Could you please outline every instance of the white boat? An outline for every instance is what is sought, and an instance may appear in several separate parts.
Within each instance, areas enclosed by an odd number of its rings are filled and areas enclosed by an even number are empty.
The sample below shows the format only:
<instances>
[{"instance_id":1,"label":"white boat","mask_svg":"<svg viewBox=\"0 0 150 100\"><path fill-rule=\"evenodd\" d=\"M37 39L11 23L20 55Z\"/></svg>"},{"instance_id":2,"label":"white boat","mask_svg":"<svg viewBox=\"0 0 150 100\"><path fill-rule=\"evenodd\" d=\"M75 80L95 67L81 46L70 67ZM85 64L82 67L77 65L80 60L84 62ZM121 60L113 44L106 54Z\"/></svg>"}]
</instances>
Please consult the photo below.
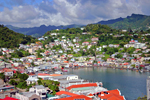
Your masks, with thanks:
<instances>
[{"instance_id":1,"label":"white boat","mask_svg":"<svg viewBox=\"0 0 150 100\"><path fill-rule=\"evenodd\" d=\"M55 74L63 74L63 72L61 71L55 71Z\"/></svg>"}]
</instances>

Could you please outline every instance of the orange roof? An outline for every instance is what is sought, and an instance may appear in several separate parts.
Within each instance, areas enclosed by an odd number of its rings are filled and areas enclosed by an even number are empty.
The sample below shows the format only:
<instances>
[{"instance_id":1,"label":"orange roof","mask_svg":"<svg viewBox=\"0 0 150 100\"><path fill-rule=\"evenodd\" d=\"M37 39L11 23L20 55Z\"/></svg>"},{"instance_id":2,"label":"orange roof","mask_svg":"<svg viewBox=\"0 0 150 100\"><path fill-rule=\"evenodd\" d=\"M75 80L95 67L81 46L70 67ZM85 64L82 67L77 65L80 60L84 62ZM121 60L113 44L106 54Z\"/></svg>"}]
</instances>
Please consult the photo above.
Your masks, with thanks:
<instances>
[{"instance_id":1,"label":"orange roof","mask_svg":"<svg viewBox=\"0 0 150 100\"><path fill-rule=\"evenodd\" d=\"M31 65L29 64L32 64L27 62L26 64Z\"/></svg>"},{"instance_id":2,"label":"orange roof","mask_svg":"<svg viewBox=\"0 0 150 100\"><path fill-rule=\"evenodd\" d=\"M8 97L7 97L3 99L0 99L1 100L21 100L19 99Z\"/></svg>"},{"instance_id":3,"label":"orange roof","mask_svg":"<svg viewBox=\"0 0 150 100\"><path fill-rule=\"evenodd\" d=\"M94 95L90 93L88 96L94 96Z\"/></svg>"},{"instance_id":4,"label":"orange roof","mask_svg":"<svg viewBox=\"0 0 150 100\"><path fill-rule=\"evenodd\" d=\"M39 59L43 59L41 58L36 58Z\"/></svg>"},{"instance_id":5,"label":"orange roof","mask_svg":"<svg viewBox=\"0 0 150 100\"><path fill-rule=\"evenodd\" d=\"M107 92L119 95L121 95L119 90L117 89L113 90L111 90L107 91Z\"/></svg>"},{"instance_id":6,"label":"orange roof","mask_svg":"<svg viewBox=\"0 0 150 100\"><path fill-rule=\"evenodd\" d=\"M95 86L96 88L97 84L95 83L86 83L88 84L84 84L72 85L66 88L69 90L71 90L73 88L77 88L86 87L90 87Z\"/></svg>"},{"instance_id":7,"label":"orange roof","mask_svg":"<svg viewBox=\"0 0 150 100\"><path fill-rule=\"evenodd\" d=\"M124 63L124 65L128 65L130 63Z\"/></svg>"},{"instance_id":8,"label":"orange roof","mask_svg":"<svg viewBox=\"0 0 150 100\"><path fill-rule=\"evenodd\" d=\"M42 73L38 73L38 76L63 76L60 74L48 74Z\"/></svg>"},{"instance_id":9,"label":"orange roof","mask_svg":"<svg viewBox=\"0 0 150 100\"><path fill-rule=\"evenodd\" d=\"M100 61L96 62L99 63L100 63Z\"/></svg>"},{"instance_id":10,"label":"orange roof","mask_svg":"<svg viewBox=\"0 0 150 100\"><path fill-rule=\"evenodd\" d=\"M3 69L4 72L12 72L14 70L8 69Z\"/></svg>"},{"instance_id":11,"label":"orange roof","mask_svg":"<svg viewBox=\"0 0 150 100\"><path fill-rule=\"evenodd\" d=\"M70 61L64 61L64 63L68 63Z\"/></svg>"},{"instance_id":12,"label":"orange roof","mask_svg":"<svg viewBox=\"0 0 150 100\"><path fill-rule=\"evenodd\" d=\"M84 95L78 95L76 96L64 98L56 99L54 100L70 100L81 99L88 100L92 100L92 99Z\"/></svg>"},{"instance_id":13,"label":"orange roof","mask_svg":"<svg viewBox=\"0 0 150 100\"><path fill-rule=\"evenodd\" d=\"M60 95L65 94L71 96L77 96L77 94L72 93L65 91L60 91L56 93L56 95Z\"/></svg>"},{"instance_id":14,"label":"orange roof","mask_svg":"<svg viewBox=\"0 0 150 100\"><path fill-rule=\"evenodd\" d=\"M124 96L122 96L120 95L120 91L116 89L117 90L112 90L104 92L99 92L101 93L97 96L102 99L113 100L125 100Z\"/></svg>"}]
</instances>

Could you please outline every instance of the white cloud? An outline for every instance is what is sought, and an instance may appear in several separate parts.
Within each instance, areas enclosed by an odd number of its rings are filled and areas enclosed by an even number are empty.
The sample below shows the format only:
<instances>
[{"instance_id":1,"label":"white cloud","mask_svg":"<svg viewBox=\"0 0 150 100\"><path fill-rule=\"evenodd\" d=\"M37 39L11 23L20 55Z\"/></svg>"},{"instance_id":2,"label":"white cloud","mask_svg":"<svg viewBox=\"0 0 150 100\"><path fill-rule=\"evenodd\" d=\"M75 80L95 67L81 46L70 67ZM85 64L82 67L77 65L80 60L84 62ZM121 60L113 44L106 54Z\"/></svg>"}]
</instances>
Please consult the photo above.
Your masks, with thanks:
<instances>
[{"instance_id":1,"label":"white cloud","mask_svg":"<svg viewBox=\"0 0 150 100\"><path fill-rule=\"evenodd\" d=\"M22 0L21 5L17 6L13 6L11 10L5 7L3 11L1 12L0 13L0 23L3 24L9 24L21 27L30 27L44 25L42 24L49 25L59 25L78 24L85 24L94 23L102 20L106 20L121 17L125 17L131 15L132 13L149 14L150 4L150 0L128 0L128 2L125 0L55 0L51 1L45 0L38 4L31 5L23 4L23 0ZM19 0L15 0L16 2Z\"/></svg>"}]
</instances>

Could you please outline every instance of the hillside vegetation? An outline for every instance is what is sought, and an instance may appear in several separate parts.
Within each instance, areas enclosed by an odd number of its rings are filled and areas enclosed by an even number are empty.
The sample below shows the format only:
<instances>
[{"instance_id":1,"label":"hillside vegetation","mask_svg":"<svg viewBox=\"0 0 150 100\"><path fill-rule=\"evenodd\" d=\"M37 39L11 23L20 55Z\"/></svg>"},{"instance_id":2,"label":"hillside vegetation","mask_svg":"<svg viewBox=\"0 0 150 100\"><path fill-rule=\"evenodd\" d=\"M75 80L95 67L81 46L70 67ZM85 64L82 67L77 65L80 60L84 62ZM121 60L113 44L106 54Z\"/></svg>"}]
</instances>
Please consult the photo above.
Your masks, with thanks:
<instances>
[{"instance_id":1,"label":"hillside vegetation","mask_svg":"<svg viewBox=\"0 0 150 100\"><path fill-rule=\"evenodd\" d=\"M37 38L37 37L41 37L42 36L48 31L56 29L62 29L73 28L74 27L75 28L80 27L83 25L78 25L72 24L74 25L68 25L64 26L62 25L58 26L54 26L50 25L48 26L42 25L39 27L23 28L16 27L9 25L7 25L5 26L12 30L16 32L22 33L22 34L26 35L30 35Z\"/></svg>"},{"instance_id":2,"label":"hillside vegetation","mask_svg":"<svg viewBox=\"0 0 150 100\"><path fill-rule=\"evenodd\" d=\"M2 47L11 48L18 47L20 43L25 44L33 42L35 42L35 38L34 38L30 36L26 36L22 34L18 33L15 32L11 30L6 27L5 27L2 25L0 25L0 49Z\"/></svg>"},{"instance_id":3,"label":"hillside vegetation","mask_svg":"<svg viewBox=\"0 0 150 100\"><path fill-rule=\"evenodd\" d=\"M117 29L126 29L131 28L133 30L148 30L150 26L150 16L143 15L137 14L131 14L133 15L129 16L128 17L123 19L123 20L116 22L112 24L107 24L111 27Z\"/></svg>"}]
</instances>

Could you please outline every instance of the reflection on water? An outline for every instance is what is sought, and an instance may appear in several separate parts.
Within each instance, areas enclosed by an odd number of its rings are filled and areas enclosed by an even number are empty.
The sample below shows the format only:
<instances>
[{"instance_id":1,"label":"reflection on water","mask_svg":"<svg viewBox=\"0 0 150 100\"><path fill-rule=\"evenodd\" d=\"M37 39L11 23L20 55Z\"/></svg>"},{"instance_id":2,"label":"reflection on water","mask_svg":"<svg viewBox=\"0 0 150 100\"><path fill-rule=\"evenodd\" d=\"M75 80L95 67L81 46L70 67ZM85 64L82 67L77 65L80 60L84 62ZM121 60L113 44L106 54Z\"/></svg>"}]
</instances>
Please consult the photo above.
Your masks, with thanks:
<instances>
[{"instance_id":1,"label":"reflection on water","mask_svg":"<svg viewBox=\"0 0 150 100\"><path fill-rule=\"evenodd\" d=\"M98 82L96 81L103 82L104 87L110 90L113 89L117 89L117 88L121 91L122 95L124 95L127 100L133 100L139 97L139 96L143 96L146 95L146 82L147 76L150 74L147 72L143 73L135 72L137 71L126 70L114 69L106 68L102 67L104 68L85 68L79 69L73 70L75 69L69 69L71 70L67 73L73 74L77 74L80 77L84 79L88 80L92 82Z\"/></svg>"}]
</instances>

